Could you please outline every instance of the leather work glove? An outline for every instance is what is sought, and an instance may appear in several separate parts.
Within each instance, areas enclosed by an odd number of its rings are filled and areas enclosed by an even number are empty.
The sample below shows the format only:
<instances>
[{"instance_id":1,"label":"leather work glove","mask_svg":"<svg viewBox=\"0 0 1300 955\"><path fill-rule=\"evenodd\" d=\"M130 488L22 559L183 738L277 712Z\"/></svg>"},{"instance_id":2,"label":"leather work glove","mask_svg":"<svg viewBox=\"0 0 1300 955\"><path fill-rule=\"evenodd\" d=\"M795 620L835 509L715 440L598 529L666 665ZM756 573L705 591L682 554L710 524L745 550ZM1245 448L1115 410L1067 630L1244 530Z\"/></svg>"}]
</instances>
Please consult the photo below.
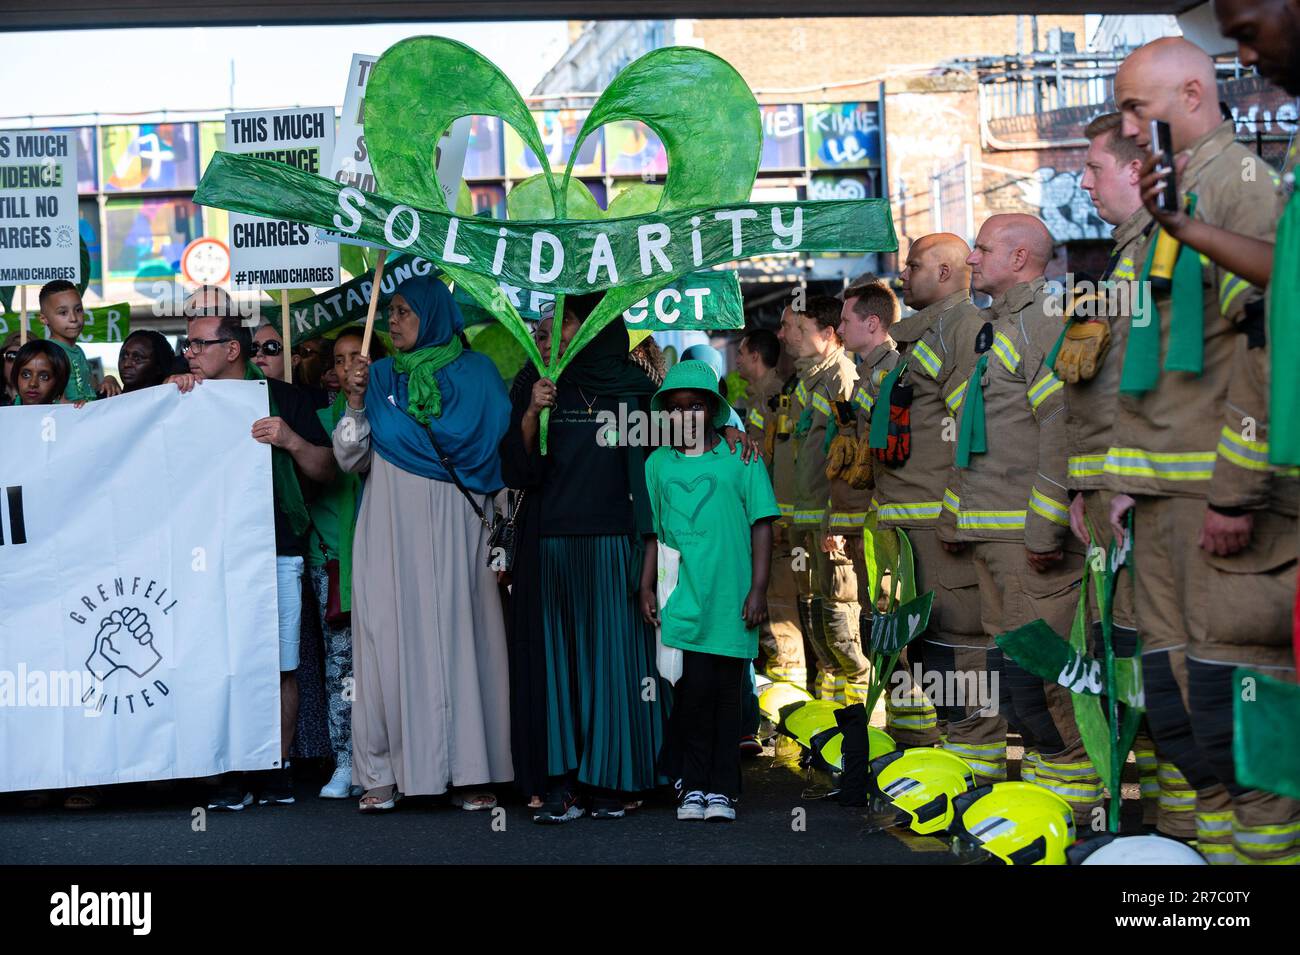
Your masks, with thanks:
<instances>
[{"instance_id":1,"label":"leather work glove","mask_svg":"<svg viewBox=\"0 0 1300 955\"><path fill-rule=\"evenodd\" d=\"M1054 372L1059 379L1072 384L1090 380L1096 375L1102 364L1110 345L1109 323L1102 321L1071 321L1055 361Z\"/></svg>"},{"instance_id":2,"label":"leather work glove","mask_svg":"<svg viewBox=\"0 0 1300 955\"><path fill-rule=\"evenodd\" d=\"M837 401L835 407L836 432L830 443L826 458L825 473L827 479L832 481L844 477L852 466L858 451L858 441L856 435L856 418L849 402Z\"/></svg>"},{"instance_id":3,"label":"leather work glove","mask_svg":"<svg viewBox=\"0 0 1300 955\"><path fill-rule=\"evenodd\" d=\"M858 442L856 455L846 477L847 482L854 490L865 490L873 485L873 456L869 441L864 438Z\"/></svg>"}]
</instances>

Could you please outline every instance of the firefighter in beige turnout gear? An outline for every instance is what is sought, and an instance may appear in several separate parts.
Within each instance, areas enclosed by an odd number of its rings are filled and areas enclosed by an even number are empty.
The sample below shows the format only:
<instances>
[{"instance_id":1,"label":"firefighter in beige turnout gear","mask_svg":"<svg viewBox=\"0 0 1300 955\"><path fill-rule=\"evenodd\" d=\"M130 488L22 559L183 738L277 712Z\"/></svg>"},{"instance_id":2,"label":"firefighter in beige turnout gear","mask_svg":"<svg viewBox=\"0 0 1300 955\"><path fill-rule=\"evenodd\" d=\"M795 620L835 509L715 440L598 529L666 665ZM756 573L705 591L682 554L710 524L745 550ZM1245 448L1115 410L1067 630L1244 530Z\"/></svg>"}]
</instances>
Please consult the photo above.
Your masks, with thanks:
<instances>
[{"instance_id":1,"label":"firefighter in beige turnout gear","mask_svg":"<svg viewBox=\"0 0 1300 955\"><path fill-rule=\"evenodd\" d=\"M1071 527L1078 540L1107 554L1114 540L1109 515L1113 494L1105 489L1103 470L1119 393L1120 361L1136 290L1139 252L1154 223L1143 207L1138 182L1145 153L1131 139L1120 134L1121 116L1115 111L1097 116L1083 131L1089 143L1081 186L1089 194L1100 218L1114 226L1114 245L1106 270L1095 289L1074 289L1065 311L1075 319L1059 351L1054 370L1064 384L1067 432L1069 440L1068 477ZM1187 839L1195 837L1194 807L1195 795L1172 761L1158 760L1154 744L1144 726L1134 741L1144 821L1166 835ZM1113 639L1116 655L1133 656L1138 640L1133 608L1133 574L1124 567L1115 575L1112 608ZM1090 597L1093 653L1101 654L1101 627L1095 594Z\"/></svg>"},{"instance_id":2,"label":"firefighter in beige turnout gear","mask_svg":"<svg viewBox=\"0 0 1300 955\"><path fill-rule=\"evenodd\" d=\"M935 592L928 629L913 646L921 651L908 659L921 661L927 678L941 676L942 695L909 714L925 728L932 711L942 733L942 746L965 759L982 785L1006 780L1006 720L995 712L986 714L978 689L988 688L987 655L992 639L982 630L976 574L968 549L951 554L939 543L937 531L956 438L955 415L944 400L968 377L974 361L974 343L982 322L969 294L970 268L964 263L970 247L954 234L933 234L912 243L901 276L904 302L918 311L890 329L908 366L893 390L893 401L903 417L903 394L911 394L907 414L910 433L906 454L886 448L885 461L875 461L876 504L880 526L902 528L912 544L918 592ZM880 383L876 383L862 401L869 411L880 398ZM889 712L895 723L909 715Z\"/></svg>"},{"instance_id":3,"label":"firefighter in beige turnout gear","mask_svg":"<svg viewBox=\"0 0 1300 955\"><path fill-rule=\"evenodd\" d=\"M760 641L766 660L765 674L775 682L788 682L806 689L808 684L803 635L798 614L799 586L791 552L789 518L793 510L793 448L790 439L794 424L789 408L795 381L793 376L788 388L776 369L781 347L776 335L766 330L755 330L746 335L739 348L738 371L748 384L748 406L743 415L747 432L760 447L781 507L781 519L774 523L773 550L768 591L769 620L760 627Z\"/></svg>"},{"instance_id":4,"label":"firefighter in beige turnout gear","mask_svg":"<svg viewBox=\"0 0 1300 955\"><path fill-rule=\"evenodd\" d=\"M870 621L874 610L864 551L864 528L872 503L872 471L867 430L863 425L862 405L872 382L878 383L895 368L899 357L888 331L900 311L894 294L879 280L867 278L846 289L840 312L840 334L846 349L859 357L850 400L836 403L835 412L838 433L832 441L826 472L830 483L830 501L824 529L826 553L846 553L851 559L858 591L856 619L849 620L853 607L827 618L827 626L855 626L860 638L870 632ZM907 715L900 721L886 696L887 730L900 746L932 746L937 738L932 711L927 722L924 713ZM868 687L864 684L846 687L849 703L865 699Z\"/></svg>"},{"instance_id":5,"label":"firefighter in beige turnout gear","mask_svg":"<svg viewBox=\"0 0 1300 955\"><path fill-rule=\"evenodd\" d=\"M1120 493L1111 515L1117 523L1133 505L1136 621L1143 641L1143 670L1148 722L1160 751L1177 765L1196 793L1197 848L1213 864L1234 863L1233 802L1225 783L1231 782L1230 766L1216 767L1188 713L1196 709L1189 685L1192 655L1222 660L1218 647L1204 646L1206 601L1218 587L1215 621L1230 607L1248 616L1237 595L1257 581L1246 576L1282 571L1282 556L1272 536L1276 513L1259 522L1255 542L1242 550L1241 527L1251 524L1217 476L1221 459L1248 458L1259 432L1240 445L1225 435L1226 405L1252 402L1229 394L1250 375L1235 370L1234 354L1246 347L1261 293L1244 279L1186 247L1179 249L1171 282L1153 286L1149 311L1134 317L1124 349L1118 410L1104 467L1108 488ZM1220 120L1213 62L1184 39L1170 38L1144 46L1126 60L1116 78L1116 100L1124 117L1122 131L1145 149L1150 143L1149 119L1170 124L1173 148L1181 157L1178 186L1183 198L1195 195L1194 220L1251 237L1271 240L1277 215L1275 187L1267 172L1244 176L1243 169L1266 169L1246 147L1235 142L1232 123ZM1148 279L1161 230L1144 242L1140 283ZM1240 617L1226 635L1240 644ZM1266 626L1264 618L1252 617L1249 624Z\"/></svg>"},{"instance_id":6,"label":"firefighter in beige turnout gear","mask_svg":"<svg viewBox=\"0 0 1300 955\"><path fill-rule=\"evenodd\" d=\"M1223 166L1222 196L1211 186L1216 202L1208 211L1198 201L1194 214L1164 213L1153 201L1165 177L1149 161L1143 183L1147 204L1166 232L1202 255L1202 294L1220 291L1219 318L1234 322L1235 334L1212 475L1206 496L1207 516L1198 541L1205 568L1191 608L1186 658L1190 719L1197 747L1231 799L1230 846L1223 841L1223 814L1209 816L1203 853L1215 863L1300 864L1300 801L1261 791L1247 790L1237 782L1233 738L1234 700L1247 697L1252 671L1294 681L1291 608L1295 593L1297 512L1300 490L1296 469L1276 469L1269 464L1269 382L1267 294L1262 302L1244 283L1265 284L1275 275L1269 265L1294 268L1295 262L1269 262L1263 258L1269 218L1258 187L1245 194ZM1292 196L1297 149L1294 144L1284 162L1283 177L1249 155L1242 157L1273 190L1273 217L1280 216ZM1265 32L1259 40L1279 51L1294 53L1300 31L1257 10L1253 26ZM1300 70L1273 75L1291 92L1300 92ZM1231 25L1238 31L1253 25L1242 8ZM1226 300L1234 294L1247 300L1237 313ZM1205 70L1200 55L1184 50L1187 60ZM1205 289L1207 265L1219 284ZM1198 181L1207 182L1214 169L1203 169ZM1243 681L1233 674L1238 666L1247 670ZM1183 172L1191 170L1198 157L1193 155ZM1258 58L1248 49L1242 61ZM1213 219L1201 215L1211 211L1222 213Z\"/></svg>"},{"instance_id":7,"label":"firefighter in beige turnout gear","mask_svg":"<svg viewBox=\"0 0 1300 955\"><path fill-rule=\"evenodd\" d=\"M841 550L825 551L822 530L830 492L825 466L830 445L836 433L834 404L848 400L855 373L853 362L844 350L838 334L841 303L833 298L810 296L803 311L797 314L799 356L813 362L799 377L793 408L797 420L793 440L795 447L795 495L793 521L797 538L812 558L814 568L807 631L818 659L817 697L845 702L847 686L864 687L868 682L869 664L858 639L858 587L851 556Z\"/></svg>"},{"instance_id":8,"label":"firefighter in beige turnout gear","mask_svg":"<svg viewBox=\"0 0 1300 955\"><path fill-rule=\"evenodd\" d=\"M970 257L974 287L994 297L975 345L980 354L962 396L955 475L946 492L940 539L970 545L978 574L984 630L992 637L1042 618L1058 634L1069 634L1077 603L1085 552L1069 533L1066 440L1062 384L1045 361L1062 328L1060 303L1049 304L1042 275L1052 256L1052 239L1041 221L1025 215L998 215L984 222ZM1001 708L1009 723L1038 755L1032 781L1056 793L1072 806L1079 827L1091 826L1101 797L1101 781L1081 742L1068 688L1033 677L999 652L990 652L990 668L998 670Z\"/></svg>"}]
</instances>

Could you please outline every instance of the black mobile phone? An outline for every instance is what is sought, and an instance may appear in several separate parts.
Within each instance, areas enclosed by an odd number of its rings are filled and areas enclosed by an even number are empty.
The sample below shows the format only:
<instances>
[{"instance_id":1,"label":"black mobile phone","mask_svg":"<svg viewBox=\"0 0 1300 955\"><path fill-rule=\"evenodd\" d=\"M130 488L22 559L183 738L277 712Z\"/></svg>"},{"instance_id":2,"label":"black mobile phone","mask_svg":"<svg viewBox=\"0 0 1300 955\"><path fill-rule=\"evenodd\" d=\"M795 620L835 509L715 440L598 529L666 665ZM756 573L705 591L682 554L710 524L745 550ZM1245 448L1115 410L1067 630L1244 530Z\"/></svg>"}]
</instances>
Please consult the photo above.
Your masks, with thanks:
<instances>
[{"instance_id":1,"label":"black mobile phone","mask_svg":"<svg viewBox=\"0 0 1300 955\"><path fill-rule=\"evenodd\" d=\"M1168 170L1163 188L1158 198L1158 205L1161 210L1170 213L1178 212L1179 200L1174 165L1174 156L1170 126L1164 121L1152 120L1150 124L1150 139L1149 148L1152 154L1161 156L1161 164Z\"/></svg>"}]
</instances>

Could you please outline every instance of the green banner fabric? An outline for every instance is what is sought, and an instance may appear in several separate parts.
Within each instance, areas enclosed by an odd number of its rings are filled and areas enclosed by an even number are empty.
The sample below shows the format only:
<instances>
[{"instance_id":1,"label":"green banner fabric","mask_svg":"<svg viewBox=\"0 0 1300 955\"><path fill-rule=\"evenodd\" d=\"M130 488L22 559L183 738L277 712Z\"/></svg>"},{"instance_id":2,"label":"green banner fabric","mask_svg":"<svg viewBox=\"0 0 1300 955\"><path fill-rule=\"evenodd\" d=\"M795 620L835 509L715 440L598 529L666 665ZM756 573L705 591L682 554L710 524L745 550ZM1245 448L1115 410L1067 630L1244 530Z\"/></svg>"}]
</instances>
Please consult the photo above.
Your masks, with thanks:
<instances>
[{"instance_id":1,"label":"green banner fabric","mask_svg":"<svg viewBox=\"0 0 1300 955\"><path fill-rule=\"evenodd\" d=\"M641 329L650 331L731 329L744 327L744 312L740 286L733 272L709 271L688 274L624 312L624 320L630 330ZM307 340L328 335L338 329L365 320L374 276L368 273L328 291L293 302L289 306L292 343L294 347ZM440 270L426 258L404 255L391 258L385 265L375 326L387 329L385 310L397 287L412 276L434 274ZM523 318L533 321L541 317L536 306L555 300L552 296L517 287L498 286ZM495 317L462 288L455 288L454 295L468 326L490 321ZM276 327L280 327L279 304L262 303L262 315Z\"/></svg>"},{"instance_id":2,"label":"green banner fabric","mask_svg":"<svg viewBox=\"0 0 1300 955\"><path fill-rule=\"evenodd\" d=\"M583 294L650 281L668 282L689 272L737 260L777 253L827 251L896 251L897 245L887 199L776 203L747 203L653 213L620 219L519 222L459 216L405 204L272 161L217 152L193 197L196 204L330 228L378 247L404 251L514 285L559 294Z\"/></svg>"},{"instance_id":3,"label":"green banner fabric","mask_svg":"<svg viewBox=\"0 0 1300 955\"><path fill-rule=\"evenodd\" d=\"M1300 686L1244 668L1234 669L1234 755L1237 780L1240 785L1281 795L1300 800L1300 734L1295 730L1300 723Z\"/></svg>"}]
</instances>

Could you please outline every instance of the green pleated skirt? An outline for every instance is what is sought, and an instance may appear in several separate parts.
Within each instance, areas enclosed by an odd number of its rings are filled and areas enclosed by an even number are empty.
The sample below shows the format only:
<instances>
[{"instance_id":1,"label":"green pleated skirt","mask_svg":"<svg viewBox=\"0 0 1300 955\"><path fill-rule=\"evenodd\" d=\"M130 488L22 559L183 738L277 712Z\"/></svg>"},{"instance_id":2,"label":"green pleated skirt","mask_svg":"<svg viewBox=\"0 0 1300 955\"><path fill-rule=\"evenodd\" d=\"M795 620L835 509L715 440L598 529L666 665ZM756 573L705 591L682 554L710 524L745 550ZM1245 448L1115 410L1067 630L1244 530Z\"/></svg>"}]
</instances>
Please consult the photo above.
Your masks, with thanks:
<instances>
[{"instance_id":1,"label":"green pleated skirt","mask_svg":"<svg viewBox=\"0 0 1300 955\"><path fill-rule=\"evenodd\" d=\"M541 595L547 674L548 775L557 776L574 771L583 785L627 792L647 791L662 782L655 769L665 738L666 694L672 688L657 675L655 633L640 617L631 583L639 578L640 551L627 536L564 536L541 538Z\"/></svg>"}]
</instances>

